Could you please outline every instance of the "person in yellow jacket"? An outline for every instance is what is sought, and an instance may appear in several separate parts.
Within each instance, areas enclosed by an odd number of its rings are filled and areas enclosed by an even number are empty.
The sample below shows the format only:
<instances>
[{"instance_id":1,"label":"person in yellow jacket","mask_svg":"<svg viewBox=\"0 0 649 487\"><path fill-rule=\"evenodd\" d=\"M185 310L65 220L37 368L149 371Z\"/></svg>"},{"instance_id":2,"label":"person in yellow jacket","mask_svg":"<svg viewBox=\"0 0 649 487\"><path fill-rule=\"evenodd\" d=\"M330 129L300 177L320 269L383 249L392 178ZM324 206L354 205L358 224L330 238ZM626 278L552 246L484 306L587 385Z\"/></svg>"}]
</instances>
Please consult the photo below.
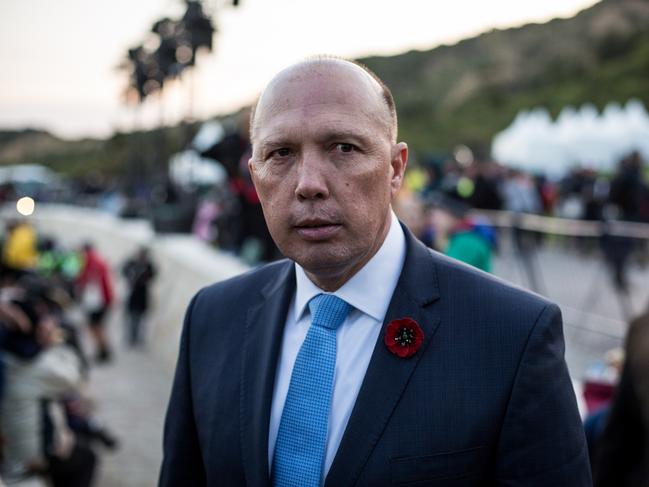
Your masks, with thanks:
<instances>
[{"instance_id":1,"label":"person in yellow jacket","mask_svg":"<svg viewBox=\"0 0 649 487\"><path fill-rule=\"evenodd\" d=\"M36 233L31 225L25 221L13 221L8 223L6 236L2 251L2 262L6 268L11 271L18 272L30 270L35 268L38 262L37 241Z\"/></svg>"}]
</instances>

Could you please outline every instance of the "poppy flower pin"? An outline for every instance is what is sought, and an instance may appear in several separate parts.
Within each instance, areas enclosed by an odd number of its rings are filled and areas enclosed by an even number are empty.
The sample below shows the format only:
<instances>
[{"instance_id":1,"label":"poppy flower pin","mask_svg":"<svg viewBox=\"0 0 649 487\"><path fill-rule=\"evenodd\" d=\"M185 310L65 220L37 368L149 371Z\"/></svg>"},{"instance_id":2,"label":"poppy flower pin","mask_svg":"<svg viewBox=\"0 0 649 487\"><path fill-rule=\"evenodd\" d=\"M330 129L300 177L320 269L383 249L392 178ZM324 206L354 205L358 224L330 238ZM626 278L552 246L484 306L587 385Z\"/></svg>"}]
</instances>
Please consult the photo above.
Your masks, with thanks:
<instances>
[{"instance_id":1,"label":"poppy flower pin","mask_svg":"<svg viewBox=\"0 0 649 487\"><path fill-rule=\"evenodd\" d=\"M397 319L390 322L387 327L384 339L385 344L389 351L401 358L407 358L413 356L423 343L424 337L423 331L416 321L411 318L405 318Z\"/></svg>"}]
</instances>

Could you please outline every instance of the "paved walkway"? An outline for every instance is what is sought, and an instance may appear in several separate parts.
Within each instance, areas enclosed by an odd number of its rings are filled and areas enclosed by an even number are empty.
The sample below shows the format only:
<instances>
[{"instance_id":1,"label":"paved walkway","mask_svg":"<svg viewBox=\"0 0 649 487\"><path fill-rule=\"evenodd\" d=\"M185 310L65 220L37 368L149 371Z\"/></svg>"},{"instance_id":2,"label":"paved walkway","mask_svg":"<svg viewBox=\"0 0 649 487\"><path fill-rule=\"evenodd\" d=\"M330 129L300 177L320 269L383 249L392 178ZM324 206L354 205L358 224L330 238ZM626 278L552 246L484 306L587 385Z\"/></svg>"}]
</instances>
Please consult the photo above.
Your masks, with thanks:
<instances>
[{"instance_id":1,"label":"paved walkway","mask_svg":"<svg viewBox=\"0 0 649 487\"><path fill-rule=\"evenodd\" d=\"M109 366L95 368L91 375L92 389L97 400L97 417L108 425L120 438L121 448L115 452L102 453L101 457L99 486L104 487L146 487L156 485L158 469L160 464L164 413L172 379L172 372L167 368L159 366L147 351L118 351L115 362Z\"/></svg>"},{"instance_id":2,"label":"paved walkway","mask_svg":"<svg viewBox=\"0 0 649 487\"><path fill-rule=\"evenodd\" d=\"M163 364L150 352L129 351L118 348L116 362L103 368L95 368L92 373L92 385L98 404L97 415L114 429L122 440L122 447L118 452L103 454L99 487L146 487L155 485L161 457L161 442L163 419L170 388L172 372L168 364ZM625 324L618 302L607 277L595 255L584 256L575 251L567 251L559 247L548 246L538 253L536 261L548 296L562 306L566 324L567 358L573 379L580 380L589 363L600 358L605 350L620 344L625 331ZM636 265L631 274L632 290L630 301L634 312L639 313L649 300L649 270ZM500 257L496 258L494 271L498 275L526 287L528 283L524 272L509 248L505 247ZM112 331L115 339L119 340L120 313L114 313Z\"/></svg>"}]
</instances>

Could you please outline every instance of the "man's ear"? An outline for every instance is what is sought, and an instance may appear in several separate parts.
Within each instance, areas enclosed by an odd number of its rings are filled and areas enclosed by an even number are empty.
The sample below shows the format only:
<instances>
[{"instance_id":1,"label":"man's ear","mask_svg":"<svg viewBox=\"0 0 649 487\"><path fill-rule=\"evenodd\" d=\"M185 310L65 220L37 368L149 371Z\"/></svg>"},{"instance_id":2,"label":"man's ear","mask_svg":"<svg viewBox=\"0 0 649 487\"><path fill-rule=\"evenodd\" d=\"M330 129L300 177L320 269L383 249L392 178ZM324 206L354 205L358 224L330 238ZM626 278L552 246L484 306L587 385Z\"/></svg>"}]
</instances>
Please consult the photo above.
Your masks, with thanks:
<instances>
[{"instance_id":1,"label":"man's ear","mask_svg":"<svg viewBox=\"0 0 649 487\"><path fill-rule=\"evenodd\" d=\"M405 142L396 143L392 148L391 161L391 194L393 198L395 197L401 187L408 160L408 148Z\"/></svg>"},{"instance_id":2,"label":"man's ear","mask_svg":"<svg viewBox=\"0 0 649 487\"><path fill-rule=\"evenodd\" d=\"M249 173L251 177L254 186L255 185L256 187L255 178L256 180L255 167L253 161L253 160L252 156L248 161L248 167Z\"/></svg>"}]
</instances>

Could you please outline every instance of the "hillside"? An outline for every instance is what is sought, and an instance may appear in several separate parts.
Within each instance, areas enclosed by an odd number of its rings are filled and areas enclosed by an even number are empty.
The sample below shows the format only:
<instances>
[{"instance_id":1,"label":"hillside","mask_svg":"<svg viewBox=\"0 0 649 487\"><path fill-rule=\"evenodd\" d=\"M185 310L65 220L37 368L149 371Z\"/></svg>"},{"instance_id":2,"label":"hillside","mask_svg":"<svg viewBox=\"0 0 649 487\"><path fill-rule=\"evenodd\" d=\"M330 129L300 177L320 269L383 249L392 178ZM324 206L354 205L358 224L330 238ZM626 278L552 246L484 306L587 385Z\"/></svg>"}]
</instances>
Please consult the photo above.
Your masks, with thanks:
<instances>
[{"instance_id":1,"label":"hillside","mask_svg":"<svg viewBox=\"0 0 649 487\"><path fill-rule=\"evenodd\" d=\"M604 0L569 19L556 19L544 24L532 24L505 30L494 30L449 46L442 46L426 51L413 51L389 57L369 57L360 60L381 76L392 89L399 109L400 136L417 153L448 151L460 143L468 144L480 154L487 154L492 136L509 125L519 110L544 106L555 116L565 105L579 105L590 102L601 108L612 100L623 103L632 98L639 98L649 108L649 0ZM62 141L46 133L33 130L0 132L0 165L24 162L42 163L61 171L73 174L96 172L109 175L132 175L135 167L147 174L160 174L169 155L182 148L196 131L196 125L183 125L154 131L125 134L120 132L105 140Z\"/></svg>"},{"instance_id":2,"label":"hillside","mask_svg":"<svg viewBox=\"0 0 649 487\"><path fill-rule=\"evenodd\" d=\"M164 177L166 173L166 162L170 155L183 149L189 142L197 131L198 125L194 123L148 131L125 133L116 133L107 139L62 140L46 132L37 130L0 131L0 164L37 163L45 165L57 171L73 176L129 176L141 178L148 174Z\"/></svg>"},{"instance_id":3,"label":"hillside","mask_svg":"<svg viewBox=\"0 0 649 487\"><path fill-rule=\"evenodd\" d=\"M649 0L605 0L569 19L556 19L544 24L531 24L518 28L491 31L451 46L442 46L426 51L413 51L396 56L359 59L378 74L392 88L399 110L402 138L419 150L448 149L459 143L468 143L480 151L486 151L493 135L507 126L519 110L545 105L555 116L565 104L580 105L590 101L600 108L610 101L624 102L630 98L639 98L649 107Z\"/></svg>"}]
</instances>

